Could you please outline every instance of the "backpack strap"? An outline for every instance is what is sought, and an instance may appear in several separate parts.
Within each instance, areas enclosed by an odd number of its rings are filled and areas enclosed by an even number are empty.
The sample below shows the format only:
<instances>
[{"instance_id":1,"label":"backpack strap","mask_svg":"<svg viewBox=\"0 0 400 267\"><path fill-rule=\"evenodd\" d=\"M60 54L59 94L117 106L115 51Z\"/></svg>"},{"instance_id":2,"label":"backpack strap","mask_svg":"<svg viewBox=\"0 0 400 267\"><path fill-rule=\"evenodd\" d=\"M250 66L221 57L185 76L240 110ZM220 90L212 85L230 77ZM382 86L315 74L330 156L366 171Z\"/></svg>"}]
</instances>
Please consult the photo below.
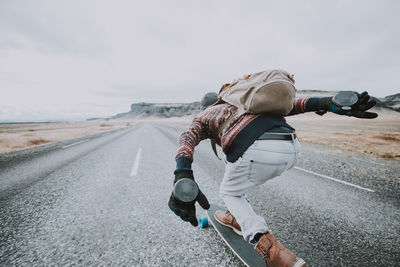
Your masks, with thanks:
<instances>
[{"instance_id":1,"label":"backpack strap","mask_svg":"<svg viewBox=\"0 0 400 267\"><path fill-rule=\"evenodd\" d=\"M211 139L211 146L214 153L219 160L221 160L221 159L218 155L216 148L216 143L214 139Z\"/></svg>"},{"instance_id":2,"label":"backpack strap","mask_svg":"<svg viewBox=\"0 0 400 267\"><path fill-rule=\"evenodd\" d=\"M232 121L234 117L232 116L233 117L229 118L223 123L218 127L216 134L217 137L225 127ZM216 144L215 139L211 139L211 146L214 153L219 160L221 160L221 159L218 155L216 148Z\"/></svg>"},{"instance_id":3,"label":"backpack strap","mask_svg":"<svg viewBox=\"0 0 400 267\"><path fill-rule=\"evenodd\" d=\"M224 91L237 84L238 82L239 81L235 81L231 83L227 83L222 86L219 92L220 93Z\"/></svg>"}]
</instances>

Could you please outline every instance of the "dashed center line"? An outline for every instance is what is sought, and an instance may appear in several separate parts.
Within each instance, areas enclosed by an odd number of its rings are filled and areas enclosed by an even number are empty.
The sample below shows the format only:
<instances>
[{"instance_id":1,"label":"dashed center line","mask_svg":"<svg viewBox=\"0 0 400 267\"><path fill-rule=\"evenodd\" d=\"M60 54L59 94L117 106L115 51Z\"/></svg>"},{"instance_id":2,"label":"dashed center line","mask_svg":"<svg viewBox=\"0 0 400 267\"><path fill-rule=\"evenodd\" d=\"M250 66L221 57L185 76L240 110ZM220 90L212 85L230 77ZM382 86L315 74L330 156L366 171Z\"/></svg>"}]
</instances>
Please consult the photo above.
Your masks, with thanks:
<instances>
[{"instance_id":1,"label":"dashed center line","mask_svg":"<svg viewBox=\"0 0 400 267\"><path fill-rule=\"evenodd\" d=\"M357 188L363 190L370 192L375 192L374 190L367 188L356 185L345 181L328 176L324 175L311 171L302 168L296 167L293 168L306 172L320 177L327 179L340 183Z\"/></svg>"},{"instance_id":2,"label":"dashed center line","mask_svg":"<svg viewBox=\"0 0 400 267\"><path fill-rule=\"evenodd\" d=\"M131 171L130 176L136 176L138 172L140 161L142 150L142 148L139 148L138 152L137 152L135 160Z\"/></svg>"},{"instance_id":3,"label":"dashed center line","mask_svg":"<svg viewBox=\"0 0 400 267\"><path fill-rule=\"evenodd\" d=\"M68 145L63 146L62 149L64 149L75 145L83 143L89 141L89 139L85 139Z\"/></svg>"}]
</instances>

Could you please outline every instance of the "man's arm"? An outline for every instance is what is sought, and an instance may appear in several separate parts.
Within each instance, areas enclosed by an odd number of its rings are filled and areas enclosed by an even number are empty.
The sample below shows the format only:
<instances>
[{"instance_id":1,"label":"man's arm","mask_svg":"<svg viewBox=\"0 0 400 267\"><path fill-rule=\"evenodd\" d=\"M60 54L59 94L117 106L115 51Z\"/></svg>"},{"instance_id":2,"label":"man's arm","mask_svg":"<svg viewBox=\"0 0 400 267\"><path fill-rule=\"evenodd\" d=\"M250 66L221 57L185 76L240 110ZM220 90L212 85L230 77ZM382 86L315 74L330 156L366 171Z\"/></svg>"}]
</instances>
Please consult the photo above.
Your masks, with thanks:
<instances>
[{"instance_id":1,"label":"man's arm","mask_svg":"<svg viewBox=\"0 0 400 267\"><path fill-rule=\"evenodd\" d=\"M296 98L295 100L294 98L293 106L292 110L285 116L290 116L299 114L307 112L306 107L306 105L307 101L311 98Z\"/></svg>"},{"instance_id":2,"label":"man's arm","mask_svg":"<svg viewBox=\"0 0 400 267\"><path fill-rule=\"evenodd\" d=\"M176 174L182 171L191 171L191 165L193 160L194 148L203 140L207 138L207 134L204 127L201 122L201 117L196 117L192 122L190 127L183 132L179 137L178 142L178 147L176 157L175 157L177 165L174 173Z\"/></svg>"},{"instance_id":3,"label":"man's arm","mask_svg":"<svg viewBox=\"0 0 400 267\"><path fill-rule=\"evenodd\" d=\"M178 149L176 157L176 168L174 172L175 177L174 182L174 189L169 200L168 205L171 210L184 221L190 222L193 226L197 226L198 222L196 216L196 212L195 203L198 202L202 208L209 209L210 206L208 200L198 187L197 183L194 180L193 172L191 168L192 162L193 161L194 147L198 145L200 141L207 138L205 127L203 126L201 117L196 117L189 128L184 131L180 136L178 142ZM192 201L186 202L179 198L179 181L191 184L191 188L197 188L197 194Z\"/></svg>"},{"instance_id":4,"label":"man's arm","mask_svg":"<svg viewBox=\"0 0 400 267\"><path fill-rule=\"evenodd\" d=\"M366 91L360 94L356 93L358 99L356 103L351 106L349 110L339 106L332 101L333 97L324 97L320 98L316 97L306 98L298 98L294 100L293 109L287 116L296 115L301 113L310 112L315 112L321 116L327 112L332 112L339 115L343 115L366 119L370 119L377 118L378 114L371 112L366 112L371 108L376 105L376 101L370 99L370 97Z\"/></svg>"}]
</instances>

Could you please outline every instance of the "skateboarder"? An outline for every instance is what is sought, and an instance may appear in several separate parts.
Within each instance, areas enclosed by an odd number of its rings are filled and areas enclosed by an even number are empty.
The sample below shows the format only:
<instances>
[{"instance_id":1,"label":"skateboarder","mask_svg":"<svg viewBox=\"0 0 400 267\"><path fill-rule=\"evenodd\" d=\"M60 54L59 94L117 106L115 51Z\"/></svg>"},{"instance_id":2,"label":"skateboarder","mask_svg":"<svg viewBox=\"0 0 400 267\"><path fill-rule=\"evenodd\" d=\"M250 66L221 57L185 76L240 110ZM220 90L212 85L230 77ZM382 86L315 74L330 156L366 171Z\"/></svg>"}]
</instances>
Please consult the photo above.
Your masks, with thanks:
<instances>
[{"instance_id":1,"label":"skateboarder","mask_svg":"<svg viewBox=\"0 0 400 267\"><path fill-rule=\"evenodd\" d=\"M270 230L264 218L255 213L245 197L246 192L294 167L298 160L300 151L300 145L294 129L282 117L263 114L247 114L237 115L237 107L226 103L216 104L219 96L215 93L208 93L201 100L203 112L193 119L191 126L179 136L174 184L184 177L194 180L193 172L191 168L195 146L202 140L209 138L221 146L226 156L227 162L223 179L221 183L219 192L228 210L227 212L217 211L214 216L220 223L230 227L238 233L243 235L245 240L255 245L255 249L267 262L271 266L305 266L305 262L281 244ZM331 97L323 97L299 98L294 100L293 109L287 116L308 112L317 112L321 114L328 112L332 112L337 114L371 119L377 117L376 113L366 112L376 104L375 100L370 100L369 93L365 92L361 94L357 94L358 100L350 109L343 109L334 104ZM188 204L177 201L172 193L168 205L182 220L190 222L194 226L198 226L194 202L198 201L202 208L207 209L211 206L204 194L199 189L196 201Z\"/></svg>"}]
</instances>

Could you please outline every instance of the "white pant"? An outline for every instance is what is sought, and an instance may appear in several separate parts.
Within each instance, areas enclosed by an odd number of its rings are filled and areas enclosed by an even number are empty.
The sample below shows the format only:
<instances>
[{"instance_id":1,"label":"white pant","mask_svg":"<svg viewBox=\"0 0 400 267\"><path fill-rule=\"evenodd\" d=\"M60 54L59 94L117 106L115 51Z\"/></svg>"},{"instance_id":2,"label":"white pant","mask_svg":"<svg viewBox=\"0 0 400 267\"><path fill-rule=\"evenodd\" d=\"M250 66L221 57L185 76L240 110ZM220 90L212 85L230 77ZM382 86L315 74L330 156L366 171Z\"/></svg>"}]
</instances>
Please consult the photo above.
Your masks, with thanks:
<instances>
[{"instance_id":1,"label":"white pant","mask_svg":"<svg viewBox=\"0 0 400 267\"><path fill-rule=\"evenodd\" d=\"M236 162L232 163L228 162L226 166L225 173L220 188L220 196L224 201L227 208L236 219L238 223L241 227L244 239L249 242L253 239L255 234L263 232L268 229L265 219L255 213L245 197L245 193L249 190L264 183L268 180L281 175L284 171L293 168L298 160L300 152L300 143L296 138L294 141L274 140L256 140Z\"/></svg>"}]
</instances>

